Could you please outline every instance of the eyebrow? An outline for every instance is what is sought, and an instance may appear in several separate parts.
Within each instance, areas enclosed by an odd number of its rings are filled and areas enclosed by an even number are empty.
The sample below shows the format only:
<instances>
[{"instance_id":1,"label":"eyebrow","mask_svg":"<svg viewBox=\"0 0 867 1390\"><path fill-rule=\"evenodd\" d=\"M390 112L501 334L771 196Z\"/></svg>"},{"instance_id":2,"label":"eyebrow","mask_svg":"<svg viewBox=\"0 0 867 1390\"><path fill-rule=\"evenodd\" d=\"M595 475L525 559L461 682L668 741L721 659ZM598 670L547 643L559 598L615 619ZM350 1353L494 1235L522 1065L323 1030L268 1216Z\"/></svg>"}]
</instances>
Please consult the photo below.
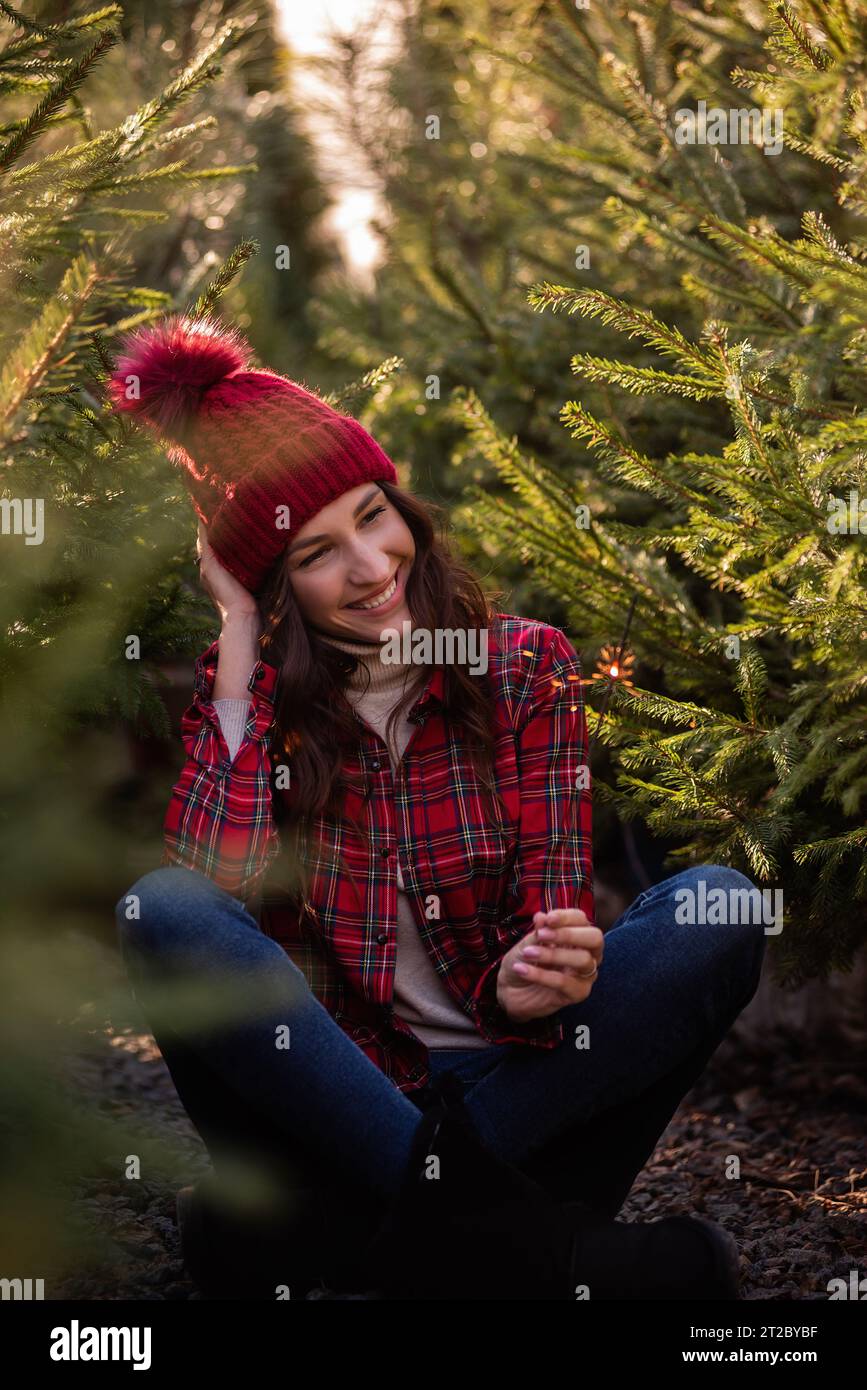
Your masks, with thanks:
<instances>
[{"instance_id":1,"label":"eyebrow","mask_svg":"<svg viewBox=\"0 0 867 1390\"><path fill-rule=\"evenodd\" d=\"M327 533L321 533L314 536L309 537L290 546L285 553L285 558L289 558L295 552L331 538ZM359 503L353 511L353 518L357 517L364 509L382 490L375 486Z\"/></svg>"}]
</instances>

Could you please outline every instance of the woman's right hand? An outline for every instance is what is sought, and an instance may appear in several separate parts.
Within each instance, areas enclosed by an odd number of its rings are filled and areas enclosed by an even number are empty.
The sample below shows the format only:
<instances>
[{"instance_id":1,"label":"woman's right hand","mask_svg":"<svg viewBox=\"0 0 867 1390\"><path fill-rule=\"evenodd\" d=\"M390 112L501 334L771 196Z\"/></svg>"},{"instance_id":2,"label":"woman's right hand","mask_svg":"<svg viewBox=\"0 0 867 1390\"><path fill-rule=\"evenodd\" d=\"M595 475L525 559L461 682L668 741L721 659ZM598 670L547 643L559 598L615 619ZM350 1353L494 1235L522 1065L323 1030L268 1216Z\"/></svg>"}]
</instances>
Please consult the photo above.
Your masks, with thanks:
<instances>
[{"instance_id":1,"label":"woman's right hand","mask_svg":"<svg viewBox=\"0 0 867 1390\"><path fill-rule=\"evenodd\" d=\"M217 609L223 623L231 616L242 616L259 619L259 611L255 598L220 562L208 541L207 528L200 519L198 525L197 550L201 583Z\"/></svg>"}]
</instances>

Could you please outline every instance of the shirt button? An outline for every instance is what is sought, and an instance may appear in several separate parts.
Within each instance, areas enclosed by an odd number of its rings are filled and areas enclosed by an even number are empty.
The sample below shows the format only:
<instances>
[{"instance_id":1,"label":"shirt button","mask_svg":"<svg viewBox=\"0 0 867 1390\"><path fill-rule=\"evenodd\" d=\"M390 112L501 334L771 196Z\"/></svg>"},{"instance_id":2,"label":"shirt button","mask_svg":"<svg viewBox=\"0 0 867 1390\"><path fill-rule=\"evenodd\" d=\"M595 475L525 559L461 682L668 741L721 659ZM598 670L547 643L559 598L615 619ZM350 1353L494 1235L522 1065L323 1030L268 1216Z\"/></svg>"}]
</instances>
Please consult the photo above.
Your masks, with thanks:
<instances>
[{"instance_id":1,"label":"shirt button","mask_svg":"<svg viewBox=\"0 0 867 1390\"><path fill-rule=\"evenodd\" d=\"M374 760L371 765L373 770L379 771L381 767L381 764L379 760Z\"/></svg>"},{"instance_id":2,"label":"shirt button","mask_svg":"<svg viewBox=\"0 0 867 1390\"><path fill-rule=\"evenodd\" d=\"M264 668L260 667L255 671L255 679L260 680L264 678L265 673Z\"/></svg>"},{"instance_id":3,"label":"shirt button","mask_svg":"<svg viewBox=\"0 0 867 1390\"><path fill-rule=\"evenodd\" d=\"M387 933L379 933L376 938L376 942L379 944L384 944L388 941L388 937Z\"/></svg>"},{"instance_id":4,"label":"shirt button","mask_svg":"<svg viewBox=\"0 0 867 1390\"><path fill-rule=\"evenodd\" d=\"M387 858L391 855L393 851L390 847L382 847L380 851L381 857Z\"/></svg>"}]
</instances>

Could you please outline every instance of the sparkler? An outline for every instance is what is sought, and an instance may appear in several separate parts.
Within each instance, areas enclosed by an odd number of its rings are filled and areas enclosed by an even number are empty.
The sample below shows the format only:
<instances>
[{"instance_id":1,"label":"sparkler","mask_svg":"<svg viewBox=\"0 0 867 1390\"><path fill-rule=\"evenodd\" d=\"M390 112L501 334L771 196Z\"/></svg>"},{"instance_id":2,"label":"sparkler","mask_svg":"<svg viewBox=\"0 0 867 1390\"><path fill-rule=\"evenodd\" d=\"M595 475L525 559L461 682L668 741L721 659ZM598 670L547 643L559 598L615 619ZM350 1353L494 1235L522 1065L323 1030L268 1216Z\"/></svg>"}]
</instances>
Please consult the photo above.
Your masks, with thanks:
<instances>
[{"instance_id":1,"label":"sparkler","mask_svg":"<svg viewBox=\"0 0 867 1390\"><path fill-rule=\"evenodd\" d=\"M633 683L629 678L632 673L635 657L626 651L626 645L638 596L633 594L620 642L614 654L608 646L602 648L598 662L598 669L590 680L608 680L608 685L599 715L596 728L588 748L587 762L590 767L592 755L607 709L614 685L619 684L632 689ZM582 682L589 685L591 681Z\"/></svg>"},{"instance_id":2,"label":"sparkler","mask_svg":"<svg viewBox=\"0 0 867 1390\"><path fill-rule=\"evenodd\" d=\"M607 645L601 649L597 664L597 670L589 680L581 680L576 677L570 677L581 685L590 687L595 680L607 680L608 685L599 715L596 729L588 747L587 766L589 770L596 740L610 700L611 692L616 683L631 689L634 685L631 679L635 658L627 649L627 642L637 601L637 595L632 596L621 638L616 650ZM651 886L640 860L636 868L645 888ZM580 891L572 901L572 907L577 909L580 896ZM632 846L629 858L633 861L636 857ZM574 798L572 803L573 809L578 804L578 798Z\"/></svg>"}]
</instances>

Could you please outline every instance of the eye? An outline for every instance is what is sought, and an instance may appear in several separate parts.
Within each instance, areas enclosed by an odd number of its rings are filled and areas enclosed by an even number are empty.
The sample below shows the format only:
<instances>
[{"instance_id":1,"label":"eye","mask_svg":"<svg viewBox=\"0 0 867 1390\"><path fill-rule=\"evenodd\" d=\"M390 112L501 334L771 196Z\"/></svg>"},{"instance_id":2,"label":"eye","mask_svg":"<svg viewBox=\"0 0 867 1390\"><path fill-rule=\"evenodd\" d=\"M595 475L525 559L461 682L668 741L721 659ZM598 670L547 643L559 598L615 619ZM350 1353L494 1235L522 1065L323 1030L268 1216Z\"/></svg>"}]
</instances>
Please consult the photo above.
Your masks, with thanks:
<instances>
[{"instance_id":1,"label":"eye","mask_svg":"<svg viewBox=\"0 0 867 1390\"><path fill-rule=\"evenodd\" d=\"M324 553L327 547L321 547L314 552L299 564L298 568L305 568L320 555ZM383 505L379 505L367 513L362 519L365 523L388 509Z\"/></svg>"},{"instance_id":2,"label":"eye","mask_svg":"<svg viewBox=\"0 0 867 1390\"><path fill-rule=\"evenodd\" d=\"M324 553L324 548L321 548L314 552L299 563L298 568L305 568L311 564L313 560L317 558L320 554Z\"/></svg>"}]
</instances>

